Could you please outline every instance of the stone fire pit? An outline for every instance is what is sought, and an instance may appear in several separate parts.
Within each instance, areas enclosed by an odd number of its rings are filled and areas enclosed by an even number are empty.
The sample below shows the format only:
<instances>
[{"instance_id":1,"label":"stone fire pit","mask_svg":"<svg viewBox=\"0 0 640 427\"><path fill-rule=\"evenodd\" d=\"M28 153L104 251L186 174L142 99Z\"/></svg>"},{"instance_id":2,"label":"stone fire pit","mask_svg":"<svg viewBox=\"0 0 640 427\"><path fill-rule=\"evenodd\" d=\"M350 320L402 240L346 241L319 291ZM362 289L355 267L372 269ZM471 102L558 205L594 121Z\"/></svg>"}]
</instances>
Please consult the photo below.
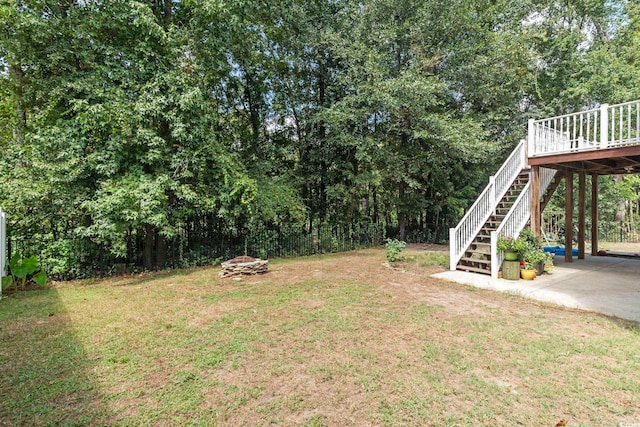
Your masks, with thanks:
<instances>
[{"instance_id":1,"label":"stone fire pit","mask_svg":"<svg viewBox=\"0 0 640 427\"><path fill-rule=\"evenodd\" d=\"M266 273L268 268L268 261L247 256L240 256L222 263L222 269L219 273L219 277L228 277L238 275L253 275Z\"/></svg>"}]
</instances>

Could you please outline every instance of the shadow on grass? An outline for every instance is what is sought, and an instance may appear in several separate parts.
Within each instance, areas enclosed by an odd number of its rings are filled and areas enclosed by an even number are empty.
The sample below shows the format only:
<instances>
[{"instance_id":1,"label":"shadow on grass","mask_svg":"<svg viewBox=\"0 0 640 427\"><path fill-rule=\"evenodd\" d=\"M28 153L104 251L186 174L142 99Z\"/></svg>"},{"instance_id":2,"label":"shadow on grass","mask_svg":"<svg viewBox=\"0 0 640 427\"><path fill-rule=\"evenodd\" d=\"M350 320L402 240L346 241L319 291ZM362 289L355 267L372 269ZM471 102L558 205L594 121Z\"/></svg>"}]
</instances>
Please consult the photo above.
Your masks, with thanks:
<instances>
[{"instance_id":1,"label":"shadow on grass","mask_svg":"<svg viewBox=\"0 0 640 427\"><path fill-rule=\"evenodd\" d=\"M111 414L102 401L96 380L92 376L92 364L82 344L75 334L68 314L56 290L50 288L42 290L16 293L0 300L0 402L0 425L106 425Z\"/></svg>"}]
</instances>

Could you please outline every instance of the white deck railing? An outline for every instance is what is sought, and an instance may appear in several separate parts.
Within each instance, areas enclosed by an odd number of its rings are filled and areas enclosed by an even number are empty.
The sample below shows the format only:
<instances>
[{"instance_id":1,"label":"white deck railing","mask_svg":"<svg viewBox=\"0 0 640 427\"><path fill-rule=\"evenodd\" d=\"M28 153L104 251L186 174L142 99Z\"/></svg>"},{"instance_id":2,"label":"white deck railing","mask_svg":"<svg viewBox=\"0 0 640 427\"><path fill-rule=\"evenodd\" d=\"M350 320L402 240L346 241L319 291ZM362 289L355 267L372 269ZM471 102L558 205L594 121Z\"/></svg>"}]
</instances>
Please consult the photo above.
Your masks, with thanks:
<instances>
[{"instance_id":1,"label":"white deck railing","mask_svg":"<svg viewBox=\"0 0 640 427\"><path fill-rule=\"evenodd\" d=\"M504 257L503 251L497 251L497 241L499 237L510 237L517 238L529 220L531 215L531 182L529 182L523 190L512 206L510 210L496 230L491 232L491 272L492 278L497 278L499 269L503 261ZM556 170L545 168L540 168L540 182L539 195L541 198L544 193L556 174Z\"/></svg>"},{"instance_id":2,"label":"white deck railing","mask_svg":"<svg viewBox=\"0 0 640 427\"><path fill-rule=\"evenodd\" d=\"M607 148L614 148L632 145L636 145L640 144L640 100L631 102L609 106L607 110L609 121L609 138L607 144Z\"/></svg>"},{"instance_id":3,"label":"white deck railing","mask_svg":"<svg viewBox=\"0 0 640 427\"><path fill-rule=\"evenodd\" d=\"M4 212L0 208L0 300L2 296L2 279L5 275L6 255L6 216Z\"/></svg>"},{"instance_id":4,"label":"white deck railing","mask_svg":"<svg viewBox=\"0 0 640 427\"><path fill-rule=\"evenodd\" d=\"M621 104L611 105L603 104L599 108L540 120L530 120L528 130L528 156L532 157L573 152L578 152L621 147L632 145L640 145L640 100Z\"/></svg>"},{"instance_id":5,"label":"white deck railing","mask_svg":"<svg viewBox=\"0 0 640 427\"><path fill-rule=\"evenodd\" d=\"M487 186L456 227L450 229L450 269L455 270L457 264L468 247L475 238L482 227L494 212L498 204L519 173L526 166L526 141L522 140L496 174L491 177Z\"/></svg>"}]
</instances>

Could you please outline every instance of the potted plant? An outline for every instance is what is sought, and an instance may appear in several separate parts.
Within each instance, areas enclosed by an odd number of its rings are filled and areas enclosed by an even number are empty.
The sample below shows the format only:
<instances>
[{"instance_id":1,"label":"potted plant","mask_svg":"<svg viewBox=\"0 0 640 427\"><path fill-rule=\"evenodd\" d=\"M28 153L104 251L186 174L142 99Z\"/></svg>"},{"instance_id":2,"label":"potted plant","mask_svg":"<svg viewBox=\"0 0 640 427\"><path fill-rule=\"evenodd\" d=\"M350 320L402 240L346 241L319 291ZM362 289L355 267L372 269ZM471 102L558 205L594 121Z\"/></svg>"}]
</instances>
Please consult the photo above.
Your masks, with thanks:
<instances>
[{"instance_id":1,"label":"potted plant","mask_svg":"<svg viewBox=\"0 0 640 427\"><path fill-rule=\"evenodd\" d=\"M546 252L545 253L545 260L543 264L543 272L550 274L554 268L553 260L554 254Z\"/></svg>"},{"instance_id":2,"label":"potted plant","mask_svg":"<svg viewBox=\"0 0 640 427\"><path fill-rule=\"evenodd\" d=\"M497 243L497 249L504 252L504 259L508 261L517 261L520 253L527 249L527 244L526 240L520 237L515 239L512 237L504 237L500 236Z\"/></svg>"},{"instance_id":3,"label":"potted plant","mask_svg":"<svg viewBox=\"0 0 640 427\"><path fill-rule=\"evenodd\" d=\"M536 276L536 271L535 266L531 263L526 261L522 261L524 266L520 271L521 278L525 280L533 280Z\"/></svg>"},{"instance_id":4,"label":"potted plant","mask_svg":"<svg viewBox=\"0 0 640 427\"><path fill-rule=\"evenodd\" d=\"M526 280L531 280L535 278L536 274L541 274L544 267L544 264L547 258L547 254L541 249L533 246L529 246L529 248L523 252L522 257L524 264L524 269L520 271L522 278ZM528 270L533 271L533 275L530 274L532 273L524 272Z\"/></svg>"}]
</instances>

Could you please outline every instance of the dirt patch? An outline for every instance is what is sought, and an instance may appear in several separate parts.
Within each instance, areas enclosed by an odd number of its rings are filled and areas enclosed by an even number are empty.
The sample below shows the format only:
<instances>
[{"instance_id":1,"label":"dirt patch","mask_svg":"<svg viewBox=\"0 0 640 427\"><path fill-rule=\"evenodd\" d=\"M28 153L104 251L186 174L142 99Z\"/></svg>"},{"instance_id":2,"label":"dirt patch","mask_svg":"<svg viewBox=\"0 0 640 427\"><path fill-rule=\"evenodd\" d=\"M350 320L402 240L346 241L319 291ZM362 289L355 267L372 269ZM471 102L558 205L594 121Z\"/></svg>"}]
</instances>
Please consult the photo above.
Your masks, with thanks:
<instances>
[{"instance_id":1,"label":"dirt patch","mask_svg":"<svg viewBox=\"0 0 640 427\"><path fill-rule=\"evenodd\" d=\"M450 248L446 245L427 243L411 243L406 245L405 251L413 253L418 252L418 253L427 251L432 252L448 252Z\"/></svg>"}]
</instances>

